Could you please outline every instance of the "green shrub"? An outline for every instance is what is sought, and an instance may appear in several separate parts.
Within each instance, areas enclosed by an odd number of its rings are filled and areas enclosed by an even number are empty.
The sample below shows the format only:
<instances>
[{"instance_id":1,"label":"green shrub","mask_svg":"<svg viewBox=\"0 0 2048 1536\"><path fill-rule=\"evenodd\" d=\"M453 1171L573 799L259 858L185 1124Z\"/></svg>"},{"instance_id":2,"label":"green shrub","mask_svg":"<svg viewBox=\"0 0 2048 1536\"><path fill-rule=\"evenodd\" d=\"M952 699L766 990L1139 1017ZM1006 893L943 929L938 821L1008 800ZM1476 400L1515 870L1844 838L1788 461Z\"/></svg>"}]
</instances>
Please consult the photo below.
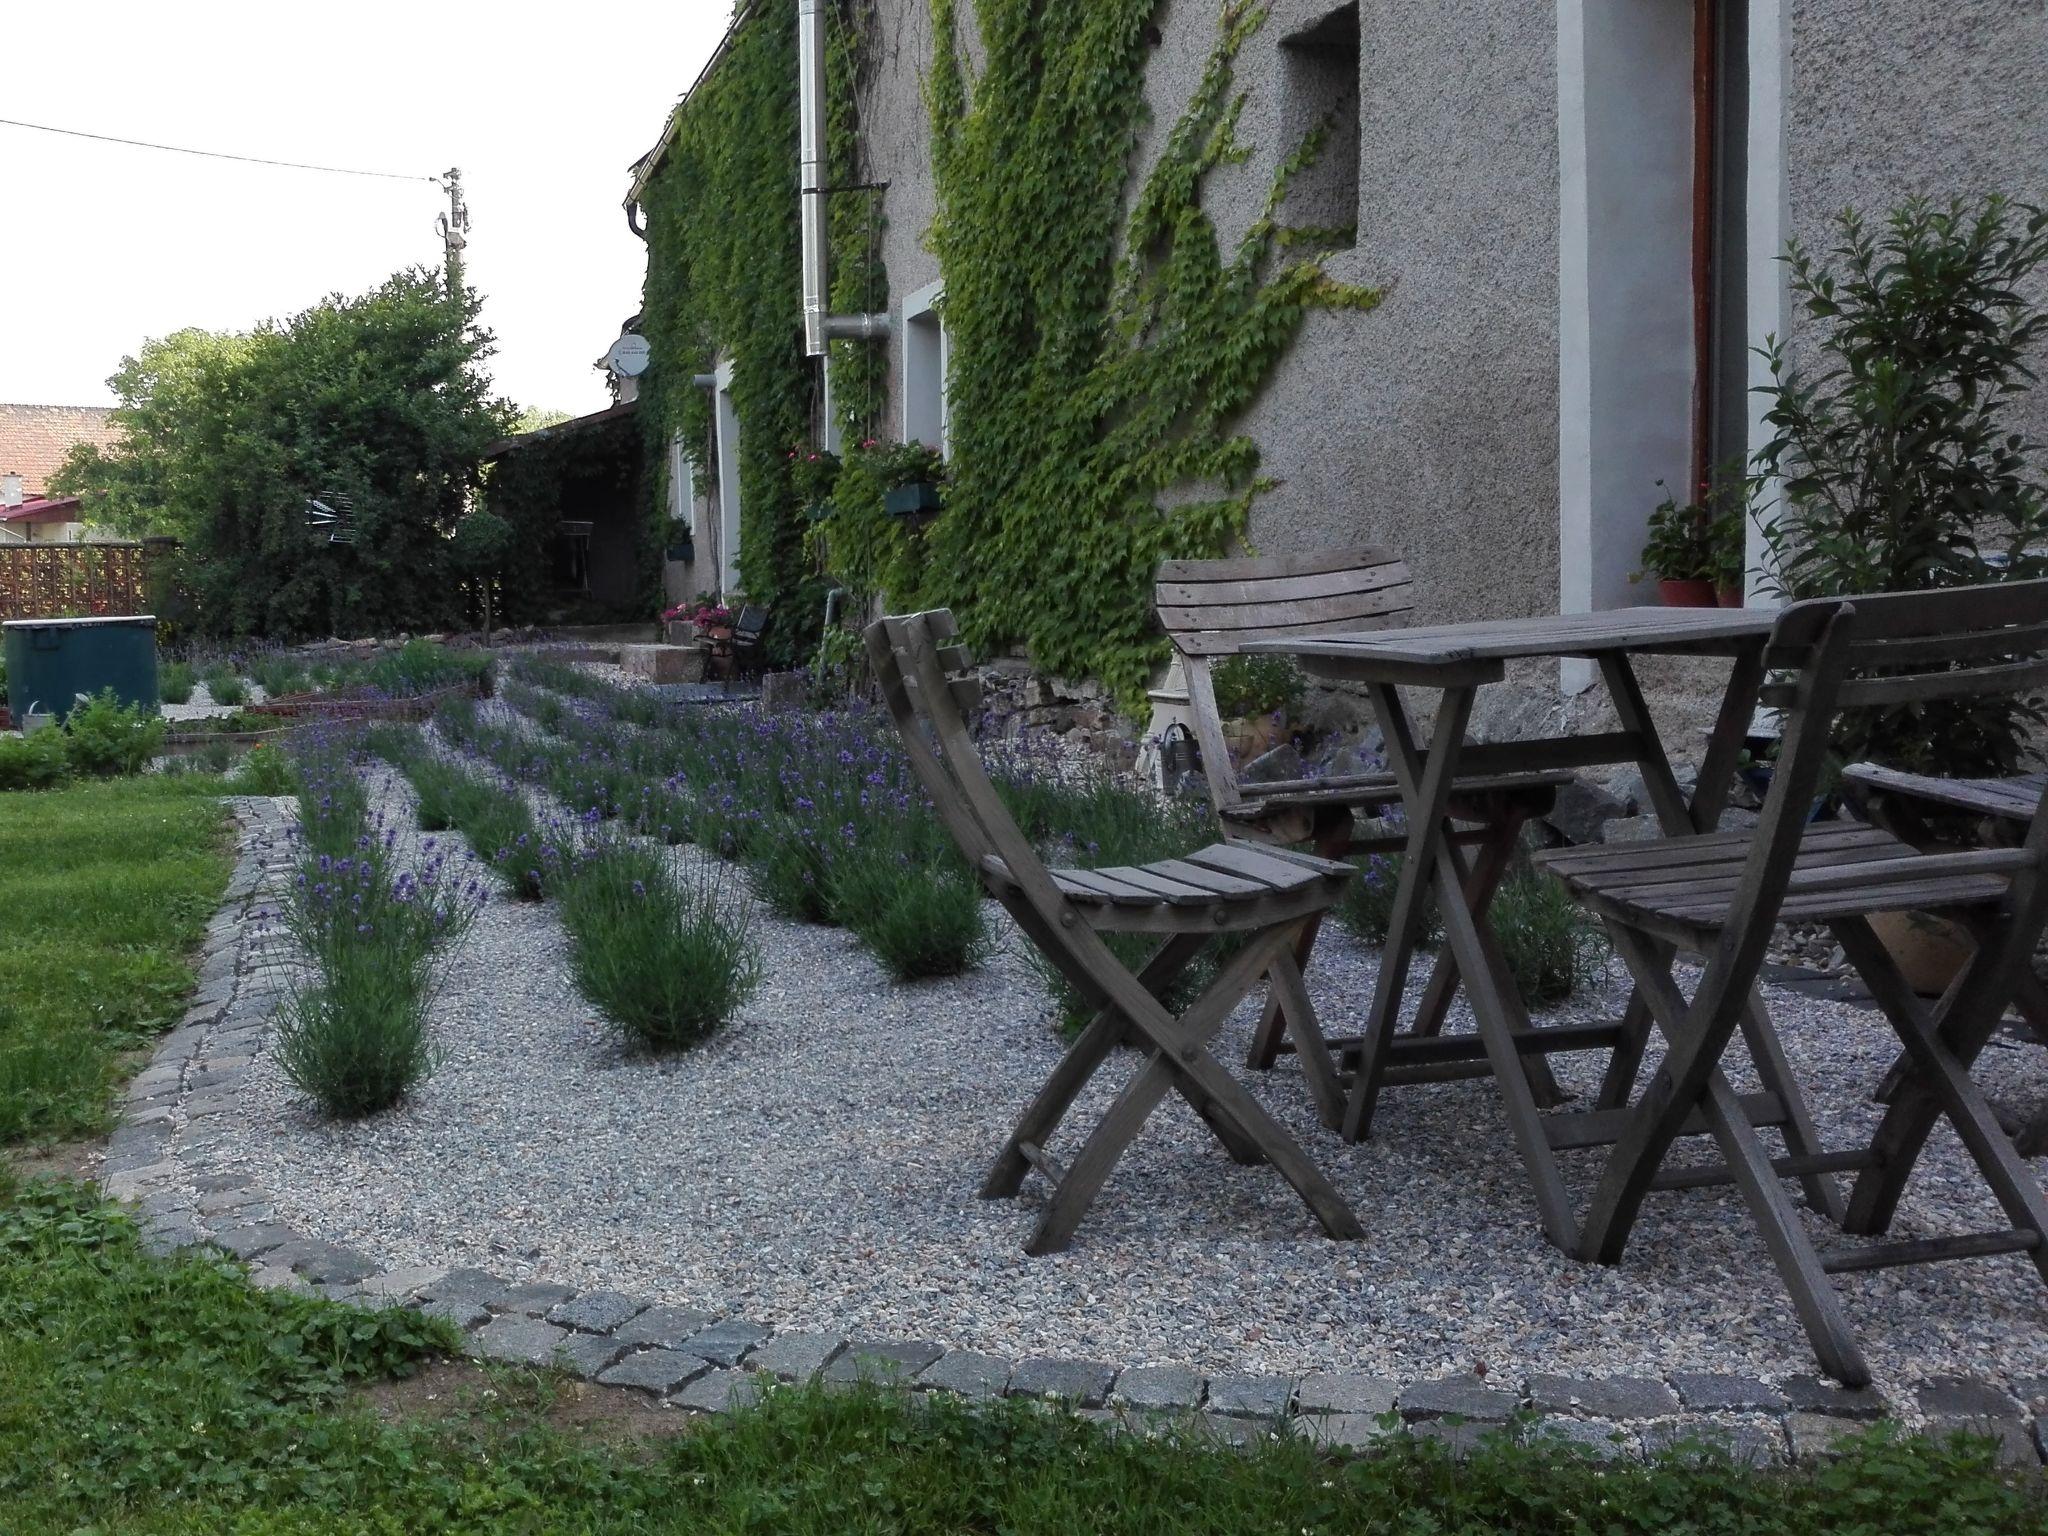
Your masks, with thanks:
<instances>
[{"instance_id":1,"label":"green shrub","mask_svg":"<svg viewBox=\"0 0 2048 1536\"><path fill-rule=\"evenodd\" d=\"M959 974L981 963L992 947L980 887L956 860L919 860L898 849L869 850L837 860L830 876L832 914L871 950L895 979L904 980Z\"/></svg>"},{"instance_id":2,"label":"green shrub","mask_svg":"<svg viewBox=\"0 0 2048 1536\"><path fill-rule=\"evenodd\" d=\"M60 729L47 727L32 734L21 736L0 733L0 791L32 790L52 788L64 781L69 771L65 737Z\"/></svg>"},{"instance_id":3,"label":"green shrub","mask_svg":"<svg viewBox=\"0 0 2048 1536\"><path fill-rule=\"evenodd\" d=\"M295 794L298 786L298 776L290 758L279 748L269 745L259 745L245 756L227 784L227 792L236 795L277 797Z\"/></svg>"},{"instance_id":4,"label":"green shrub","mask_svg":"<svg viewBox=\"0 0 2048 1536\"><path fill-rule=\"evenodd\" d=\"M1610 951L1604 932L1554 877L1524 868L1510 873L1495 896L1490 915L1492 926L1525 1002L1534 1008L1564 1002L1603 967Z\"/></svg>"},{"instance_id":5,"label":"green shrub","mask_svg":"<svg viewBox=\"0 0 2048 1536\"><path fill-rule=\"evenodd\" d=\"M175 661L164 664L159 670L159 695L162 702L182 706L190 702L197 680L195 670L189 662Z\"/></svg>"},{"instance_id":6,"label":"green shrub","mask_svg":"<svg viewBox=\"0 0 2048 1536\"><path fill-rule=\"evenodd\" d=\"M159 715L141 705L121 706L110 688L71 711L64 725L64 750L72 771L88 776L107 777L140 772L162 747L168 727Z\"/></svg>"},{"instance_id":7,"label":"green shrub","mask_svg":"<svg viewBox=\"0 0 2048 1536\"><path fill-rule=\"evenodd\" d=\"M1219 714L1225 719L1279 714L1298 722L1305 712L1307 681L1298 664L1288 657L1239 655L1226 658L1215 667L1212 677Z\"/></svg>"},{"instance_id":8,"label":"green shrub","mask_svg":"<svg viewBox=\"0 0 2048 1536\"><path fill-rule=\"evenodd\" d=\"M263 689L267 697L275 698L307 691L307 678L302 666L282 655L269 655L250 662L248 669L251 679Z\"/></svg>"},{"instance_id":9,"label":"green shrub","mask_svg":"<svg viewBox=\"0 0 2048 1536\"><path fill-rule=\"evenodd\" d=\"M776 914L794 920L818 923L838 922L833 885L834 850L824 836L783 817L752 838L743 859L754 881L755 890Z\"/></svg>"},{"instance_id":10,"label":"green shrub","mask_svg":"<svg viewBox=\"0 0 2048 1536\"><path fill-rule=\"evenodd\" d=\"M692 879L673 876L666 855L617 837L601 837L579 852L560 898L562 919L571 941L570 971L580 993L623 1036L654 1051L674 1051L695 1046L729 1024L760 984L761 960L744 894L711 869Z\"/></svg>"},{"instance_id":11,"label":"green shrub","mask_svg":"<svg viewBox=\"0 0 2048 1536\"><path fill-rule=\"evenodd\" d=\"M368 667L364 675L368 685L392 697L412 697L464 682L483 683L488 679L492 660L489 652L467 650L457 651L425 639L412 639L395 653L379 658Z\"/></svg>"}]
</instances>

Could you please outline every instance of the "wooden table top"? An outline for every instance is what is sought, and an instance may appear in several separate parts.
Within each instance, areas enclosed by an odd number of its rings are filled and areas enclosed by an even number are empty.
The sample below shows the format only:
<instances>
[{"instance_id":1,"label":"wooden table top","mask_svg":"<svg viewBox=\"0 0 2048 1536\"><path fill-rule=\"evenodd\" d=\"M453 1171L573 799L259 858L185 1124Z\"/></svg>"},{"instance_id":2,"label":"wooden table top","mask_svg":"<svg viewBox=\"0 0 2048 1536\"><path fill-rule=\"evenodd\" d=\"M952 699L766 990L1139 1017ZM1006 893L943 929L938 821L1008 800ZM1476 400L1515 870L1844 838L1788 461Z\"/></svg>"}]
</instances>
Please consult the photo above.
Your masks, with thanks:
<instances>
[{"instance_id":1,"label":"wooden table top","mask_svg":"<svg viewBox=\"0 0 2048 1536\"><path fill-rule=\"evenodd\" d=\"M1350 631L1334 630L1247 642L1245 652L1291 655L1305 662L1343 663L1365 672L1384 665L1403 671L1553 657L1593 657L1615 653L1737 654L1769 636L1778 615L1773 608L1677 608L1644 606L1577 614L1563 614L1429 626Z\"/></svg>"}]
</instances>

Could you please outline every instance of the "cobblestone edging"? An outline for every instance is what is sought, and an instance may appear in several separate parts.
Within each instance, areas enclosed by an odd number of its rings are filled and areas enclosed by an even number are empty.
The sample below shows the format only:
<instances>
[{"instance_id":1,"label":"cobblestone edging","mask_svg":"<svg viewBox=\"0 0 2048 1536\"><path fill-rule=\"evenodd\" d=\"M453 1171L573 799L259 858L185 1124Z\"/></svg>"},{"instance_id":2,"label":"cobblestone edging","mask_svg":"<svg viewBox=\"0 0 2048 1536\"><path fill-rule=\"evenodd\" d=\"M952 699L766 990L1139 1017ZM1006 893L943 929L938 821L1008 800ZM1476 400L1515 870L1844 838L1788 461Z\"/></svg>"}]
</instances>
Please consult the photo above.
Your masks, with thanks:
<instances>
[{"instance_id":1,"label":"cobblestone edging","mask_svg":"<svg viewBox=\"0 0 2048 1536\"><path fill-rule=\"evenodd\" d=\"M306 1289L365 1306L414 1306L457 1324L476 1358L567 1369L599 1384L641 1392L684 1411L719 1412L750 1400L766 1382L881 1378L974 1400L1007 1396L1064 1401L1089 1417L1150 1423L1191 1417L1228 1441L1243 1442L1287 1425L1330 1447L1361 1448L1394 1433L1434 1436L1461 1448L1511 1420L1608 1454L1643 1454L1698 1437L1763 1463L1824 1456L1836 1437L1893 1412L1938 1432L1967 1429L1996 1438L2007 1461L2032 1466L2048 1455L2048 1378L2005 1387L1985 1379L1946 1377L1920 1383L1909 1404L1804 1375L1774 1384L1742 1376L1677 1372L1666 1378L1532 1375L1521 1381L1461 1376L1405 1382L1359 1374L1203 1374L1177 1366L1044 1358L1013 1361L924 1341L845 1339L833 1334L771 1329L744 1319L538 1281L518 1282L475 1269L388 1269L370 1256L295 1232L278 1221L268 1193L241 1174L210 1171L206 1150L225 1133L241 1081L262 1049L275 1003L283 936L252 921L291 866L288 801L237 799L238 857L221 909L208 926L197 991L181 1024L162 1040L149 1067L132 1081L100 1174L108 1194L136 1205L147 1245L160 1253L208 1243L248 1263L255 1285Z\"/></svg>"}]
</instances>

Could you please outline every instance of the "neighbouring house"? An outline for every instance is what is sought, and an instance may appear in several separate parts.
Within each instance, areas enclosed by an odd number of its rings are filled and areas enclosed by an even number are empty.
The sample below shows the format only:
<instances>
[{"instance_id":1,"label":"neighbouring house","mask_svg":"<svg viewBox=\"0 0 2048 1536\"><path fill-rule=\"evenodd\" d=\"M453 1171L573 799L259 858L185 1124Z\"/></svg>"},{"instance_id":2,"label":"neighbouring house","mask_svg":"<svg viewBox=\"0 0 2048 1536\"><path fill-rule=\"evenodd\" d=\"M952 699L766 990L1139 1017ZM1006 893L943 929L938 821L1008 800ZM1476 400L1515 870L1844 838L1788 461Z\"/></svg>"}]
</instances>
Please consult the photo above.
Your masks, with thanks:
<instances>
[{"instance_id":1,"label":"neighbouring house","mask_svg":"<svg viewBox=\"0 0 2048 1536\"><path fill-rule=\"evenodd\" d=\"M485 504L512 523L519 536L518 553L501 610L509 622L607 621L646 618L651 604L653 555L635 403L629 399L608 408L495 442L486 449Z\"/></svg>"},{"instance_id":2,"label":"neighbouring house","mask_svg":"<svg viewBox=\"0 0 2048 1536\"><path fill-rule=\"evenodd\" d=\"M1231 426L1255 443L1265 488L1251 498L1240 540L1268 555L1372 542L1401 548L1414 566L1427 621L1592 610L1649 600L1633 581L1659 482L1682 487L1764 442L1758 348L1773 335L1800 341L1781 256L1790 240L1824 247L1833 215L1852 205L1877 218L1910 195L2048 201L2048 10L1999 0L1450 0L1429 6L1270 0L1261 23L1227 0L1171 0L1094 39L1112 71L1123 47L1140 47L1143 109L1128 132L1125 207L1168 152L1218 53L1219 19L1234 27L1226 88L1237 149L1205 170L1188 205L1210 221L1226 262L1269 216L1314 247L1329 282L1372 290L1375 304L1312 308ZM1044 28L1019 24L1020 0L993 44L976 0L754 0L633 173L628 220L650 243L646 331L655 349L641 399L672 400L674 432L649 438L672 516L693 530L694 566L671 566L669 588L738 586L743 551L795 512L753 504L771 481L749 471L747 400L772 398L746 371L809 326L809 401L798 414L816 442L841 447L853 364L868 408L861 430L956 452L958 353L948 332L946 193L932 110L956 57L972 76L964 100L1036 64L990 53L1080 34L1075 0L1041 0ZM718 216L736 219L788 299L775 335L751 343L721 295L670 292L691 243L671 232L715 186ZM1058 135L1025 121L990 127L988 177L1039 177ZM721 75L767 76L770 51L788 56L773 107L750 118ZM731 205L749 155L782 190L773 222ZM1045 597L1066 581L1057 543L1091 536L1038 508ZM975 234L1066 251L1071 230L1043 222ZM1270 205L1275 183L1313 129L1322 145ZM760 137L721 151L711 124ZM2027 427L2048 437L2048 390ZM845 284L850 250L872 282ZM1000 508L972 508L1000 534Z\"/></svg>"},{"instance_id":3,"label":"neighbouring house","mask_svg":"<svg viewBox=\"0 0 2048 1536\"><path fill-rule=\"evenodd\" d=\"M21 491L21 476L9 474L0 477L0 543L77 543L82 541L84 528L81 518L81 498L75 496L26 498Z\"/></svg>"},{"instance_id":4,"label":"neighbouring house","mask_svg":"<svg viewBox=\"0 0 2048 1536\"><path fill-rule=\"evenodd\" d=\"M52 498L47 495L49 480L78 443L109 447L121 436L109 407L63 406L0 403L0 542L78 542L86 536L77 498Z\"/></svg>"}]
</instances>

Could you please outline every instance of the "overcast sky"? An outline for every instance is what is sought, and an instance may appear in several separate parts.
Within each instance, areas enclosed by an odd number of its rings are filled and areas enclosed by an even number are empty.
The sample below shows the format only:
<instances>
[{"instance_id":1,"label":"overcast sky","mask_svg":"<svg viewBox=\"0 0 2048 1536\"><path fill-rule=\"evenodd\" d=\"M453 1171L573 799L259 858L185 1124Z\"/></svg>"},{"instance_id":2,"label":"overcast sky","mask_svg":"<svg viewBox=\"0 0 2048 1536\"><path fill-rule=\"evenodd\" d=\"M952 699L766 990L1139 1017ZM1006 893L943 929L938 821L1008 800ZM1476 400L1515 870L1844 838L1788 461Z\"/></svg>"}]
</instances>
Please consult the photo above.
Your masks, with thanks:
<instances>
[{"instance_id":1,"label":"overcast sky","mask_svg":"<svg viewBox=\"0 0 2048 1536\"><path fill-rule=\"evenodd\" d=\"M499 391L520 405L583 412L608 404L601 374L591 367L638 305L645 252L621 210L629 164L654 144L671 105L694 78L729 20L730 0L625 0L583 7L480 0L358 0L347 6L301 6L270 0L94 0L93 4L9 5L0 28L0 117L196 148L432 177L459 165L473 222L466 259L500 349L491 363ZM0 128L0 402L110 404L104 381L143 340L189 326L238 330L301 310L332 291L359 293L405 265L441 261L435 218L446 202L437 185L262 167Z\"/></svg>"}]
</instances>

